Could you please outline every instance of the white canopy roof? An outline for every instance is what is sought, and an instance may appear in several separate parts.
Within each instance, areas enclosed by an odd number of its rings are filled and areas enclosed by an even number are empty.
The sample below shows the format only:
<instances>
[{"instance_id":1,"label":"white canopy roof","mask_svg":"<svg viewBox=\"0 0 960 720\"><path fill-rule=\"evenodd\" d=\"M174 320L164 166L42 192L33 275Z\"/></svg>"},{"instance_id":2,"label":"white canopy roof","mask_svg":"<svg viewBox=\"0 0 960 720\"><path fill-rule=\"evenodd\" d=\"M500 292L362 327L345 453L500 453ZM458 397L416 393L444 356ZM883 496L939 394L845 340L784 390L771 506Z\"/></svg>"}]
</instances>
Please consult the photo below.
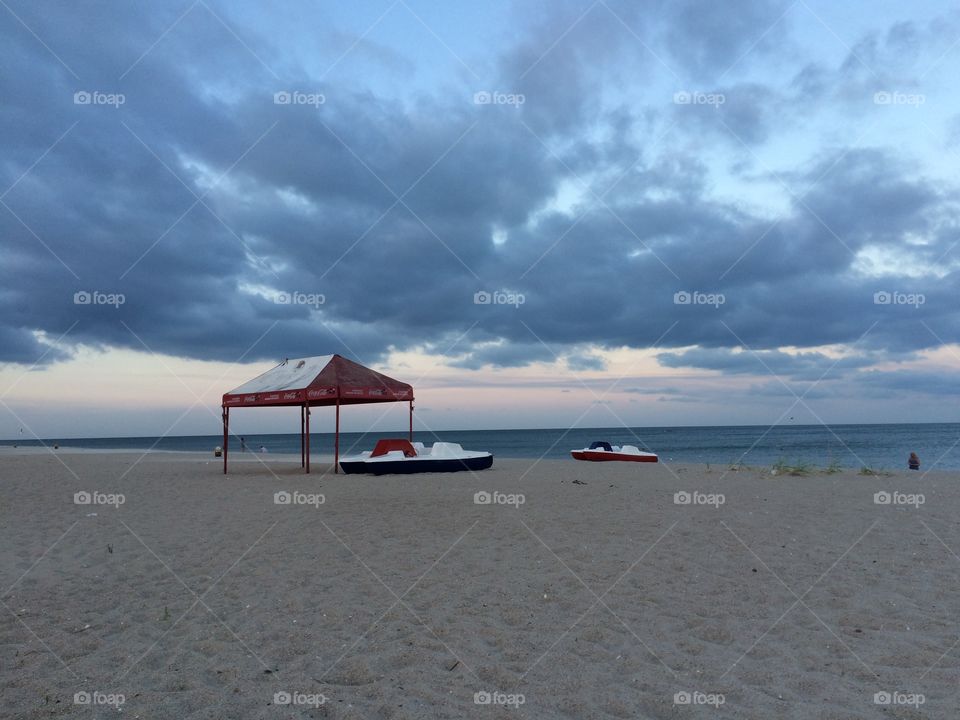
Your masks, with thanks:
<instances>
[{"instance_id":1,"label":"white canopy roof","mask_svg":"<svg viewBox=\"0 0 960 720\"><path fill-rule=\"evenodd\" d=\"M230 395L301 389L309 385L332 360L333 355L324 355L297 359L288 359L273 368L230 391Z\"/></svg>"}]
</instances>

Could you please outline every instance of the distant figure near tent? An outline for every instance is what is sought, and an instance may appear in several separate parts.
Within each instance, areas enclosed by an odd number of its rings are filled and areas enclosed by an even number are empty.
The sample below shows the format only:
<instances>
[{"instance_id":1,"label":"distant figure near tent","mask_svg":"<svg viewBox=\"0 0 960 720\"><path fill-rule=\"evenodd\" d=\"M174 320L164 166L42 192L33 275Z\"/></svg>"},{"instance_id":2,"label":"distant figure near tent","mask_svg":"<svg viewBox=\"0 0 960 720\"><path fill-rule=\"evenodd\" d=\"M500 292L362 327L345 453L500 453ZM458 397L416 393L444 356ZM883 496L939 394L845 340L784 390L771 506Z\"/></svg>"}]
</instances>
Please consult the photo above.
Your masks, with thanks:
<instances>
[{"instance_id":1,"label":"distant figure near tent","mask_svg":"<svg viewBox=\"0 0 960 720\"><path fill-rule=\"evenodd\" d=\"M241 452L245 452L247 448L246 447L245 439L242 435L240 438L240 446Z\"/></svg>"},{"instance_id":2,"label":"distant figure near tent","mask_svg":"<svg viewBox=\"0 0 960 720\"><path fill-rule=\"evenodd\" d=\"M908 461L908 465L909 469L914 470L920 470L920 460L916 452L911 452Z\"/></svg>"}]
</instances>

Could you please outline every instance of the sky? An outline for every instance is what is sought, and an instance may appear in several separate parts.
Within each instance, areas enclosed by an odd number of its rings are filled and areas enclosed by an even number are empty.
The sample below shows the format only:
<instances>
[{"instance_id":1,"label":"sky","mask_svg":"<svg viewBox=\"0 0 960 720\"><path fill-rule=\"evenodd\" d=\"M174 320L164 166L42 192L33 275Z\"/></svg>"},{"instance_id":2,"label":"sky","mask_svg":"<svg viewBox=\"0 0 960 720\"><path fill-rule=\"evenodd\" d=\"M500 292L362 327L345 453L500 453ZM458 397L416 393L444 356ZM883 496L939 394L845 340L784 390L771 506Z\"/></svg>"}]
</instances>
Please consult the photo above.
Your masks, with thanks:
<instances>
[{"instance_id":1,"label":"sky","mask_svg":"<svg viewBox=\"0 0 960 720\"><path fill-rule=\"evenodd\" d=\"M960 10L952 3L659 0L495 0L483 4L419 0L265 3L206 0L147 3L2 1L0 15L0 438L215 434L222 394L287 357L340 353L416 386L418 427L432 430L533 427L957 421L960 395L960 233L957 170L960 158ZM296 412L235 413L240 432L296 432ZM404 408L352 408L345 429L404 427ZM332 429L332 417L317 413L317 430Z\"/></svg>"}]
</instances>

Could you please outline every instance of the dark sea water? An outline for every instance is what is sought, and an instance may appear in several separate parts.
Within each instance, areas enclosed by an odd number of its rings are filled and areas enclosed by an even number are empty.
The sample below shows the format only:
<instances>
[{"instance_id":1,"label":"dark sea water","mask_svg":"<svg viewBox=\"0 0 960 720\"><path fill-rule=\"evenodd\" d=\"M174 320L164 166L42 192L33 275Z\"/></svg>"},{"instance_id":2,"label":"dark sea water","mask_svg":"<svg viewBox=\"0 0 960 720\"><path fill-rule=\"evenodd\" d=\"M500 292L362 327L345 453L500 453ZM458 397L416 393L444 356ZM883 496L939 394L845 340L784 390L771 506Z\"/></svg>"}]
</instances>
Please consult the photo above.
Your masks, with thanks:
<instances>
[{"instance_id":1,"label":"dark sea water","mask_svg":"<svg viewBox=\"0 0 960 720\"><path fill-rule=\"evenodd\" d=\"M492 451L498 458L568 458L570 449L586 447L592 440L606 440L614 444L631 444L659 454L662 461L718 464L736 462L758 466L767 466L782 460L792 464L809 463L822 467L835 463L848 468L904 469L909 452L918 452L924 468L960 469L960 423L944 424L822 425L755 426L538 429L417 432L414 438L428 444L436 440L459 442L466 449ZM96 449L126 450L207 451L222 443L222 435L209 436L69 439L57 440L62 446ZM256 449L263 445L272 453L299 453L299 435L294 434L245 435L248 447ZM341 454L371 449L380 437L404 437L404 432L342 433ZM333 434L313 433L310 446L315 454L333 453ZM0 441L0 445L41 445L40 441L12 441ZM239 439L231 438L231 451L239 450ZM56 440L44 441L50 445Z\"/></svg>"}]
</instances>

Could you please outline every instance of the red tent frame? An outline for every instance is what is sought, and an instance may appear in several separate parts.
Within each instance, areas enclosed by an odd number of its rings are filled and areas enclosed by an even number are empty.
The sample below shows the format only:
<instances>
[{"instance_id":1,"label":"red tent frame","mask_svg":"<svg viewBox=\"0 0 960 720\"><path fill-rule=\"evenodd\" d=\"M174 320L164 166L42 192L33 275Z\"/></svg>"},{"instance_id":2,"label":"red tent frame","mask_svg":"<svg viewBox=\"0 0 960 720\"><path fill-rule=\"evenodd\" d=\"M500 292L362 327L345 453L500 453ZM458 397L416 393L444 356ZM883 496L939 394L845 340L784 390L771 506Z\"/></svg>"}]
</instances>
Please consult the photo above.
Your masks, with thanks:
<instances>
[{"instance_id":1,"label":"red tent frame","mask_svg":"<svg viewBox=\"0 0 960 720\"><path fill-rule=\"evenodd\" d=\"M310 417L312 407L335 406L335 455L334 472L339 472L340 405L409 401L409 441L413 440L413 410L414 394L412 386L389 377L334 353L315 376L305 375L292 383L303 387L286 387L282 378L273 379L273 375L294 373L311 362L317 368L316 362L325 358L288 359L268 372L222 396L223 444L223 473L228 471L229 419L231 407L299 406L301 413L301 466L310 474ZM256 387L256 392L238 392L251 385Z\"/></svg>"}]
</instances>

